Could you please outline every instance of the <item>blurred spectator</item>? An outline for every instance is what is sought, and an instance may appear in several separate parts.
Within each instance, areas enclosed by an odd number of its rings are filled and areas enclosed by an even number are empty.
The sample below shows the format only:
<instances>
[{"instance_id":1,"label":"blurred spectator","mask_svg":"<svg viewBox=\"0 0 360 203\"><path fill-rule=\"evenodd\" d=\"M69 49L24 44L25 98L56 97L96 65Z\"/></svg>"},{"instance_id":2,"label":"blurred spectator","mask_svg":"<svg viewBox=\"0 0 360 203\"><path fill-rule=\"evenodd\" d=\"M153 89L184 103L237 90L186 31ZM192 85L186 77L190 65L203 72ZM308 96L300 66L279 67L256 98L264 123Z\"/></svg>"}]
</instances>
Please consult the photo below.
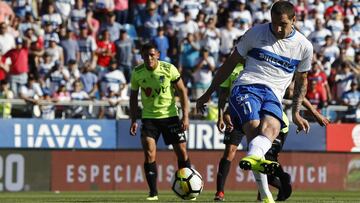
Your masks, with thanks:
<instances>
[{"instance_id":1,"label":"blurred spectator","mask_svg":"<svg viewBox=\"0 0 360 203\"><path fill-rule=\"evenodd\" d=\"M118 67L124 74L127 82L128 83L130 82L132 65L133 53L135 49L135 45L133 41L129 38L127 33L126 30L121 30L119 40L115 41L116 53L115 57L117 61Z\"/></svg>"},{"instance_id":2,"label":"blurred spectator","mask_svg":"<svg viewBox=\"0 0 360 203\"><path fill-rule=\"evenodd\" d=\"M209 18L207 22L206 28L203 30L202 31L202 46L207 48L209 50L210 54L213 58L215 63L215 67L218 63L219 54L220 44L220 33L219 29L215 27L216 24L215 19L211 18Z\"/></svg>"},{"instance_id":3,"label":"blurred spectator","mask_svg":"<svg viewBox=\"0 0 360 203\"><path fill-rule=\"evenodd\" d=\"M315 80L313 80L309 82L309 86L307 90L306 97L314 108L319 112L321 111L321 109L327 105L325 98L323 96L325 95L317 88L317 84ZM308 111L303 112L305 113L306 119L309 119L309 121L314 121L314 119L310 112Z\"/></svg>"},{"instance_id":4,"label":"blurred spectator","mask_svg":"<svg viewBox=\"0 0 360 203\"><path fill-rule=\"evenodd\" d=\"M135 23L135 25L144 41L148 41L155 37L157 32L158 27L162 27L163 26L163 22L161 17L157 12L157 5L155 2L149 1L146 8L146 12L142 15L136 16Z\"/></svg>"},{"instance_id":5,"label":"blurred spectator","mask_svg":"<svg viewBox=\"0 0 360 203\"><path fill-rule=\"evenodd\" d=\"M157 36L154 37L153 41L160 53L160 55L159 60L164 61L170 62L170 60L167 55L167 54L169 47L169 42L168 38L164 35L164 29L163 27L159 27Z\"/></svg>"},{"instance_id":6,"label":"blurred spectator","mask_svg":"<svg viewBox=\"0 0 360 203\"><path fill-rule=\"evenodd\" d=\"M37 105L39 103L39 99L43 96L43 93L39 84L33 77L29 77L28 82L27 80L26 85L22 85L19 90L19 98L24 99L27 104L24 109L23 109L26 116L30 117L35 116L39 116L40 112L35 111L38 110L39 110ZM37 108L34 109L35 106L37 106Z\"/></svg>"},{"instance_id":7,"label":"blurred spectator","mask_svg":"<svg viewBox=\"0 0 360 203\"><path fill-rule=\"evenodd\" d=\"M322 52L325 58L325 60L330 61L328 62L332 63L339 57L340 53L340 49L336 45L332 36L330 35L329 35L325 37L325 43L323 47L321 48L321 52Z\"/></svg>"},{"instance_id":8,"label":"blurred spectator","mask_svg":"<svg viewBox=\"0 0 360 203\"><path fill-rule=\"evenodd\" d=\"M344 25L342 19L343 21L343 17L341 13L335 11L331 16L329 20L327 21L326 26L332 33L335 40L337 41L339 38L343 29L344 29Z\"/></svg>"},{"instance_id":9,"label":"blurred spectator","mask_svg":"<svg viewBox=\"0 0 360 203\"><path fill-rule=\"evenodd\" d=\"M360 122L360 92L358 88L358 84L357 81L353 80L351 83L351 89L343 94L342 97L342 104L346 105L348 108L344 115L343 122L347 122L356 123Z\"/></svg>"},{"instance_id":10,"label":"blurred spectator","mask_svg":"<svg viewBox=\"0 0 360 203\"><path fill-rule=\"evenodd\" d=\"M120 96L123 95L122 92L126 87L127 89L127 82L123 73L123 72L118 69L117 68L117 64L116 60L112 60L110 63L109 69L108 71L103 77L101 81L101 97L106 96L106 92L107 93L109 88L115 92L116 94Z\"/></svg>"},{"instance_id":11,"label":"blurred spectator","mask_svg":"<svg viewBox=\"0 0 360 203\"><path fill-rule=\"evenodd\" d=\"M55 12L55 8L53 3L50 3L47 8L47 13L43 15L42 16L42 23L43 25L47 24L51 24L54 30L57 30L58 26L63 22L60 14Z\"/></svg>"},{"instance_id":12,"label":"blurred spectator","mask_svg":"<svg viewBox=\"0 0 360 203\"><path fill-rule=\"evenodd\" d=\"M50 94L54 94L55 91L59 88L61 84L66 84L69 79L70 75L69 70L62 65L60 64L55 62L53 67L51 69L46 75L45 78L47 86L47 87L50 91Z\"/></svg>"},{"instance_id":13,"label":"blurred spectator","mask_svg":"<svg viewBox=\"0 0 360 203\"><path fill-rule=\"evenodd\" d=\"M80 35L78 40L77 41L79 48L80 56L79 65L83 65L86 61L90 61L91 65L95 63L96 56L95 58L95 50L97 49L97 45L94 38L93 37L88 35L88 28L86 24L82 24L80 27Z\"/></svg>"},{"instance_id":14,"label":"blurred spectator","mask_svg":"<svg viewBox=\"0 0 360 203\"><path fill-rule=\"evenodd\" d=\"M296 26L299 31L306 37L308 37L310 33L314 31L314 23L309 19L308 18L308 14L304 12L301 12L297 17L297 21L295 23Z\"/></svg>"},{"instance_id":15,"label":"blurred spectator","mask_svg":"<svg viewBox=\"0 0 360 203\"><path fill-rule=\"evenodd\" d=\"M36 35L40 35L41 29L40 25L38 25L35 21L33 16L32 13L28 12L25 15L24 21L23 19L19 25L19 30L21 33L25 33L29 28L33 29Z\"/></svg>"},{"instance_id":16,"label":"blurred spectator","mask_svg":"<svg viewBox=\"0 0 360 203\"><path fill-rule=\"evenodd\" d=\"M45 52L41 61L38 68L38 72L41 85L46 83L46 77L47 75L52 69L55 64L56 63L52 60L52 56L47 52Z\"/></svg>"},{"instance_id":17,"label":"blurred spectator","mask_svg":"<svg viewBox=\"0 0 360 203\"><path fill-rule=\"evenodd\" d=\"M350 38L345 38L342 42L342 49L344 50L345 54L345 58L350 61L354 61L355 54L355 50L352 46L352 39Z\"/></svg>"},{"instance_id":18,"label":"blurred spectator","mask_svg":"<svg viewBox=\"0 0 360 203\"><path fill-rule=\"evenodd\" d=\"M0 22L0 55L4 55L6 53L10 50L14 48L15 48L15 39L13 35L11 35L8 31L8 27L6 23L2 22L1 24Z\"/></svg>"},{"instance_id":19,"label":"blurred spectator","mask_svg":"<svg viewBox=\"0 0 360 203\"><path fill-rule=\"evenodd\" d=\"M74 82L79 80L80 78L80 73L77 62L74 60L70 60L67 65L67 68L69 72L69 77L66 84L67 84L67 90L71 91L73 90L72 88L73 86L71 85L75 83Z\"/></svg>"},{"instance_id":20,"label":"blurred spectator","mask_svg":"<svg viewBox=\"0 0 360 203\"><path fill-rule=\"evenodd\" d=\"M14 97L14 95L12 91L10 90L8 81L6 80L4 80L0 82L0 99L13 99ZM4 119L9 118L11 118L12 105L10 102L6 102L4 103L0 103L0 117Z\"/></svg>"},{"instance_id":21,"label":"blurred spectator","mask_svg":"<svg viewBox=\"0 0 360 203\"><path fill-rule=\"evenodd\" d=\"M2 22L9 23L12 19L15 16L13 11L11 7L4 1L0 0L0 11L1 9L0 16L0 23Z\"/></svg>"},{"instance_id":22,"label":"blurred spectator","mask_svg":"<svg viewBox=\"0 0 360 203\"><path fill-rule=\"evenodd\" d=\"M90 99L89 95L83 90L83 87L81 82L80 81L76 81L73 85L73 90L70 95L71 95L71 100L78 101L82 101ZM91 118L91 114L89 112L87 107L79 105L73 105L68 111L68 117L73 118Z\"/></svg>"},{"instance_id":23,"label":"blurred spectator","mask_svg":"<svg viewBox=\"0 0 360 203\"><path fill-rule=\"evenodd\" d=\"M201 51L201 55L200 56L193 72L194 81L193 94L192 93L193 99L196 99L200 97L207 89L210 85L213 77L213 73L215 70L216 66L215 59L211 56L210 55L209 50L205 48L204 47Z\"/></svg>"},{"instance_id":24,"label":"blurred spectator","mask_svg":"<svg viewBox=\"0 0 360 203\"><path fill-rule=\"evenodd\" d=\"M235 27L234 28L234 24L233 19L229 18L228 17L226 24L220 31L220 53L222 56L226 56L229 55L234 45L234 40L235 40L241 36L241 34L240 30Z\"/></svg>"},{"instance_id":25,"label":"blurred spectator","mask_svg":"<svg viewBox=\"0 0 360 203\"><path fill-rule=\"evenodd\" d=\"M95 98L96 92L97 94L98 87L97 82L98 84L98 77L93 71L90 63L88 62L87 62L83 65L82 70L82 72L80 76L80 80L82 83L84 90L91 98Z\"/></svg>"},{"instance_id":26,"label":"blurred spectator","mask_svg":"<svg viewBox=\"0 0 360 203\"><path fill-rule=\"evenodd\" d=\"M16 42L16 46L15 48L10 50L2 57L6 58L4 59L9 58L11 62L9 73L9 80L11 89L15 96L16 97L18 97L18 90L20 86L25 85L28 79L29 66L28 65L28 55L29 51L28 48L29 46L27 41L24 42L23 39L18 37L15 41Z\"/></svg>"},{"instance_id":27,"label":"blurred spectator","mask_svg":"<svg viewBox=\"0 0 360 203\"><path fill-rule=\"evenodd\" d=\"M181 76L183 80L185 85L189 88L191 88L194 82L193 78L192 73L197 63L197 60L200 54L200 44L197 37L193 34L189 33L187 37L179 44L181 44L180 51L180 63L179 65Z\"/></svg>"},{"instance_id":28,"label":"blurred spectator","mask_svg":"<svg viewBox=\"0 0 360 203\"><path fill-rule=\"evenodd\" d=\"M239 25L242 21L245 25L246 29L250 28L252 24L252 18L251 14L249 10L246 10L246 0L238 0L238 3L236 3L235 10L233 10L230 14L230 15L234 20L236 24L237 25Z\"/></svg>"},{"instance_id":29,"label":"blurred spectator","mask_svg":"<svg viewBox=\"0 0 360 203\"><path fill-rule=\"evenodd\" d=\"M80 30L82 26L83 27L87 26L89 34L90 35L95 39L96 39L97 34L100 27L100 23L97 19L93 18L93 11L90 9L89 8L86 12L86 22L82 22L81 26L80 24Z\"/></svg>"},{"instance_id":30,"label":"blurred spectator","mask_svg":"<svg viewBox=\"0 0 360 203\"><path fill-rule=\"evenodd\" d=\"M61 84L56 92L52 95L54 103L55 102L70 101L71 99L70 93L67 89L65 84ZM56 105L55 112L55 117L58 118L64 118L68 108L67 106Z\"/></svg>"},{"instance_id":31,"label":"blurred spectator","mask_svg":"<svg viewBox=\"0 0 360 203\"><path fill-rule=\"evenodd\" d=\"M322 104L326 105L328 102L332 100L332 98L329 86L327 81L327 77L325 73L322 69L322 64L318 61L316 61L312 63L312 68L308 75L308 81L309 87L308 85L309 90L311 85L315 84L316 93L317 91L320 95L320 99L321 97Z\"/></svg>"},{"instance_id":32,"label":"blurred spectator","mask_svg":"<svg viewBox=\"0 0 360 203\"><path fill-rule=\"evenodd\" d=\"M61 17L63 22L66 22L68 19L70 15L72 7L74 6L74 0L58 0L56 1L55 2L55 6L56 12L60 14Z\"/></svg>"},{"instance_id":33,"label":"blurred spectator","mask_svg":"<svg viewBox=\"0 0 360 203\"><path fill-rule=\"evenodd\" d=\"M341 100L343 93L349 91L351 88L351 83L354 79L356 77L360 74L360 72L358 69L354 68L350 62L343 62L341 66L341 69L339 73L335 76L336 88L336 97L338 101L342 101Z\"/></svg>"},{"instance_id":34,"label":"blurred spectator","mask_svg":"<svg viewBox=\"0 0 360 203\"><path fill-rule=\"evenodd\" d=\"M120 30L122 29L121 23L120 25L117 21L116 23L116 17L114 13L110 13L107 15L106 22L102 24L101 25L100 30L102 34L104 30L107 30L110 35L110 41L114 42L115 41L119 38L120 34Z\"/></svg>"},{"instance_id":35,"label":"blurred spectator","mask_svg":"<svg viewBox=\"0 0 360 203\"><path fill-rule=\"evenodd\" d=\"M170 12L166 22L166 25L170 27L172 30L177 31L179 28L180 24L184 22L185 20L185 16L181 9L179 5L175 4L173 7L172 11Z\"/></svg>"},{"instance_id":36,"label":"blurred spectator","mask_svg":"<svg viewBox=\"0 0 360 203\"><path fill-rule=\"evenodd\" d=\"M252 17L255 25L257 23L271 22L271 16L269 8L269 0L261 0L261 5L260 9L255 12L254 12Z\"/></svg>"},{"instance_id":37,"label":"blurred spectator","mask_svg":"<svg viewBox=\"0 0 360 203\"><path fill-rule=\"evenodd\" d=\"M348 19L349 19L350 24L353 24L354 22L354 20L355 16L359 16L360 14L355 5L354 5L352 0L344 0L343 3L344 13L344 17Z\"/></svg>"},{"instance_id":38,"label":"blurred spectator","mask_svg":"<svg viewBox=\"0 0 360 203\"><path fill-rule=\"evenodd\" d=\"M114 0L114 12L116 16L116 21L121 24L126 24L128 21L128 13L129 5L128 0Z\"/></svg>"},{"instance_id":39,"label":"blurred spectator","mask_svg":"<svg viewBox=\"0 0 360 203\"><path fill-rule=\"evenodd\" d=\"M107 72L107 67L109 66L111 59L115 56L116 48L114 42L112 42L110 38L110 34L109 30L103 30L100 37L97 42L97 51L96 49L97 61L96 70L100 79L101 79L103 75Z\"/></svg>"},{"instance_id":40,"label":"blurred spectator","mask_svg":"<svg viewBox=\"0 0 360 203\"><path fill-rule=\"evenodd\" d=\"M49 46L44 50L49 53L49 54L52 58L52 60L54 63L57 62L61 64L59 65L64 65L64 54L63 49L62 47L58 45L59 41L59 37L55 33L50 37L49 42Z\"/></svg>"},{"instance_id":41,"label":"blurred spectator","mask_svg":"<svg viewBox=\"0 0 360 203\"><path fill-rule=\"evenodd\" d=\"M40 103L39 108L40 106L41 115L41 119L46 119L50 120L55 118L55 106L56 105L52 104L53 100L51 96L49 91L44 91L43 94L42 102L47 102L44 104Z\"/></svg>"},{"instance_id":42,"label":"blurred spectator","mask_svg":"<svg viewBox=\"0 0 360 203\"><path fill-rule=\"evenodd\" d=\"M71 29L67 29L66 35L65 38L60 41L60 46L62 47L63 51L64 58L64 62L66 65L69 61L74 60L78 61L80 57L79 47L77 42L78 41L74 39L74 34L72 30Z\"/></svg>"},{"instance_id":43,"label":"blurred spectator","mask_svg":"<svg viewBox=\"0 0 360 203\"><path fill-rule=\"evenodd\" d=\"M83 0L76 0L75 3L74 7L71 9L70 16L68 23L69 25L69 29L72 30L78 35L79 33L80 24L86 22L86 9L83 4Z\"/></svg>"},{"instance_id":44,"label":"blurred spectator","mask_svg":"<svg viewBox=\"0 0 360 203\"><path fill-rule=\"evenodd\" d=\"M197 23L191 19L191 17L190 13L186 12L185 13L185 21L181 24L180 24L178 32L178 41L180 42L185 38L187 37L189 33L194 34L198 32L199 32L199 28Z\"/></svg>"},{"instance_id":45,"label":"blurred spectator","mask_svg":"<svg viewBox=\"0 0 360 203\"><path fill-rule=\"evenodd\" d=\"M323 27L323 24L321 19L316 19L315 22L315 30L309 34L308 38L312 43L314 47L315 52L319 52L321 48L325 43L325 37L329 35L331 36L332 34L329 30Z\"/></svg>"},{"instance_id":46,"label":"blurred spectator","mask_svg":"<svg viewBox=\"0 0 360 203\"><path fill-rule=\"evenodd\" d=\"M297 0L297 3L295 5L295 10L296 14L304 13L308 13L308 4L306 0Z\"/></svg>"},{"instance_id":47,"label":"blurred spectator","mask_svg":"<svg viewBox=\"0 0 360 203\"><path fill-rule=\"evenodd\" d=\"M332 6L328 7L325 11L325 15L324 13L325 19L329 19L335 12L338 13L340 13L343 17L344 15L344 10L340 3L339 4L339 0L332 0Z\"/></svg>"},{"instance_id":48,"label":"blurred spectator","mask_svg":"<svg viewBox=\"0 0 360 203\"><path fill-rule=\"evenodd\" d=\"M216 3L212 0L204 0L203 4L202 5L202 10L205 14L207 17L211 17L215 18L217 13L217 7Z\"/></svg>"},{"instance_id":49,"label":"blurred spectator","mask_svg":"<svg viewBox=\"0 0 360 203\"><path fill-rule=\"evenodd\" d=\"M320 14L322 15L325 11L325 6L323 2L321 1L323 0L314 0L313 3L308 5L309 11L309 12L313 12L315 10Z\"/></svg>"},{"instance_id":50,"label":"blurred spectator","mask_svg":"<svg viewBox=\"0 0 360 203\"><path fill-rule=\"evenodd\" d=\"M114 8L114 1L112 0L94 0L94 17L98 20L99 20L101 24L105 22L106 18L106 17L109 13L113 12Z\"/></svg>"},{"instance_id":51,"label":"blurred spectator","mask_svg":"<svg viewBox=\"0 0 360 203\"><path fill-rule=\"evenodd\" d=\"M180 7L184 10L182 11L188 12L191 16L192 19L195 19L198 13L202 8L201 3L199 1L195 0L185 0L181 1Z\"/></svg>"},{"instance_id":52,"label":"blurred spectator","mask_svg":"<svg viewBox=\"0 0 360 203\"><path fill-rule=\"evenodd\" d=\"M205 23L207 17L203 11L199 11L199 12L195 20L196 24L197 23L199 30L201 30L205 29L206 25L206 21Z\"/></svg>"}]
</instances>

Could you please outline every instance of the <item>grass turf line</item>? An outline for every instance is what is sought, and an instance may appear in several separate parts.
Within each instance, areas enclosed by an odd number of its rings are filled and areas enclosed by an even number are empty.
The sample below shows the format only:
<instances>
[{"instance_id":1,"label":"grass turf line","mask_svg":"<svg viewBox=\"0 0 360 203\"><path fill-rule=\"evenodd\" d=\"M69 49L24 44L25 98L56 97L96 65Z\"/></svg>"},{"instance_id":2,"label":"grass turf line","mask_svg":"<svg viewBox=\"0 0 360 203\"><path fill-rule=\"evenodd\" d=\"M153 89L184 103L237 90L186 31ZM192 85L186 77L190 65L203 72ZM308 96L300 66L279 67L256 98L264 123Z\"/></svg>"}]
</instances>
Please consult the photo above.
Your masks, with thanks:
<instances>
[{"instance_id":1,"label":"grass turf line","mask_svg":"<svg viewBox=\"0 0 360 203\"><path fill-rule=\"evenodd\" d=\"M91 202L104 202L108 203L113 202L144 202L147 195L146 191L116 192L105 192L96 191L92 192L61 192L57 193L51 192L26 192L14 193L6 192L0 193L0 203L32 203L45 202L49 203L56 202L67 203L65 202L73 203L78 202L82 203ZM290 199L286 201L290 203L294 202L321 203L353 203L360 202L360 193L356 191L339 192L330 191L326 192L294 192ZM226 202L255 202L256 195L256 191L228 191L225 193ZM171 191L160 191L159 196L159 201L155 202L185 202L174 195ZM205 191L198 197L196 202L213 202L214 192Z\"/></svg>"}]
</instances>

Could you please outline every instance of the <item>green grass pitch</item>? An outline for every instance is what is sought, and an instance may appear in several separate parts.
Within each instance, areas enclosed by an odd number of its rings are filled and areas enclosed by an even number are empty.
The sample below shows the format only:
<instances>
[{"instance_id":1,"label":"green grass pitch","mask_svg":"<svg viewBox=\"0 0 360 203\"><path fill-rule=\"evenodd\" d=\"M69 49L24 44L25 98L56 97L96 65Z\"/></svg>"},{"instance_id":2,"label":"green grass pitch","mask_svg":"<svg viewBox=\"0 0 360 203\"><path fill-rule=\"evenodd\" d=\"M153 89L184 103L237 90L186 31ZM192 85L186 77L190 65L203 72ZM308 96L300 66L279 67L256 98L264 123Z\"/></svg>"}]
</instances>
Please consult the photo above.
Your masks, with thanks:
<instances>
[{"instance_id":1,"label":"green grass pitch","mask_svg":"<svg viewBox=\"0 0 360 203\"><path fill-rule=\"evenodd\" d=\"M98 191L94 192L60 192L56 193L52 192L32 192L12 193L6 192L0 193L0 203L37 203L41 202L52 203L52 202L63 203L67 202L72 203L79 202L83 203L92 202L122 202L146 202L145 198L147 194L145 191L119 192L101 192ZM328 191L326 192L294 192L291 198L285 202L293 203L294 202L313 203L353 203L360 202L360 191L346 192L338 192ZM256 192L254 191L228 191L226 194L226 202L255 202ZM171 191L161 191L159 195L159 202L186 202L176 197ZM213 202L213 198L214 192L205 191L199 196L196 202Z\"/></svg>"}]
</instances>

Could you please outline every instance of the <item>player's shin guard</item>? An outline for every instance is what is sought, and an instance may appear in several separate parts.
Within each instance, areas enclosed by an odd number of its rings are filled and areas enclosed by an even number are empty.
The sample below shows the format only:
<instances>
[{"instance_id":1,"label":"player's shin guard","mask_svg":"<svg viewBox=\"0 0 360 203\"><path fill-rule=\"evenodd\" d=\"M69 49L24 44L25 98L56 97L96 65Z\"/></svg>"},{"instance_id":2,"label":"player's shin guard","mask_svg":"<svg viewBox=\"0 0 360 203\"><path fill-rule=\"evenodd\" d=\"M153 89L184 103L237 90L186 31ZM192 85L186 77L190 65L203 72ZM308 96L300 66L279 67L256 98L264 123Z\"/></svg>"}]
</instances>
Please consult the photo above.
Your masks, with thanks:
<instances>
[{"instance_id":1,"label":"player's shin guard","mask_svg":"<svg viewBox=\"0 0 360 203\"><path fill-rule=\"evenodd\" d=\"M260 193L261 200L264 200L262 199L266 198L270 200L274 200L273 199L272 195L268 186L267 175L257 172L253 171L254 176L256 181L257 186Z\"/></svg>"},{"instance_id":2,"label":"player's shin guard","mask_svg":"<svg viewBox=\"0 0 360 203\"><path fill-rule=\"evenodd\" d=\"M179 169L183 168L187 168L185 167L190 168L191 168L191 163L189 159L189 157L186 161L182 161L178 159L178 167Z\"/></svg>"},{"instance_id":3,"label":"player's shin guard","mask_svg":"<svg viewBox=\"0 0 360 203\"><path fill-rule=\"evenodd\" d=\"M231 162L224 158L222 158L219 164L219 166L217 176L217 192L224 191L224 187L226 179L230 169Z\"/></svg>"},{"instance_id":4,"label":"player's shin guard","mask_svg":"<svg viewBox=\"0 0 360 203\"><path fill-rule=\"evenodd\" d=\"M153 163L144 163L144 168L146 176L146 178L150 191L149 197L150 196L156 196L158 194L157 187L157 169L156 162L151 162Z\"/></svg>"}]
</instances>

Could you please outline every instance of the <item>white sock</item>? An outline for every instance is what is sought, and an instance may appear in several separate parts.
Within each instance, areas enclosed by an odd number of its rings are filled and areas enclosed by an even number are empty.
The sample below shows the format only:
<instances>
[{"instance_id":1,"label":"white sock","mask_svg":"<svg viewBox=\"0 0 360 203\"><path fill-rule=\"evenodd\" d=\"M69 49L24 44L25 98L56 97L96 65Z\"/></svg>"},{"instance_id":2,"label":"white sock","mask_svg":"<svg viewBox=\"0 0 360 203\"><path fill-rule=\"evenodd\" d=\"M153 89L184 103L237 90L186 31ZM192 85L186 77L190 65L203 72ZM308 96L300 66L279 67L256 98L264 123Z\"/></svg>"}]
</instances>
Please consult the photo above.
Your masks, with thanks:
<instances>
[{"instance_id":1,"label":"white sock","mask_svg":"<svg viewBox=\"0 0 360 203\"><path fill-rule=\"evenodd\" d=\"M263 174L258 172L252 171L254 175L256 181L257 187L259 191L261 199L262 201L264 198L268 198L269 200L273 200L272 193L271 193L269 188L268 185L267 175Z\"/></svg>"},{"instance_id":2,"label":"white sock","mask_svg":"<svg viewBox=\"0 0 360 203\"><path fill-rule=\"evenodd\" d=\"M253 155L259 157L264 157L264 156L271 147L272 146L272 142L266 137L262 135L257 135L249 144L249 150L247 154L248 155Z\"/></svg>"}]
</instances>

